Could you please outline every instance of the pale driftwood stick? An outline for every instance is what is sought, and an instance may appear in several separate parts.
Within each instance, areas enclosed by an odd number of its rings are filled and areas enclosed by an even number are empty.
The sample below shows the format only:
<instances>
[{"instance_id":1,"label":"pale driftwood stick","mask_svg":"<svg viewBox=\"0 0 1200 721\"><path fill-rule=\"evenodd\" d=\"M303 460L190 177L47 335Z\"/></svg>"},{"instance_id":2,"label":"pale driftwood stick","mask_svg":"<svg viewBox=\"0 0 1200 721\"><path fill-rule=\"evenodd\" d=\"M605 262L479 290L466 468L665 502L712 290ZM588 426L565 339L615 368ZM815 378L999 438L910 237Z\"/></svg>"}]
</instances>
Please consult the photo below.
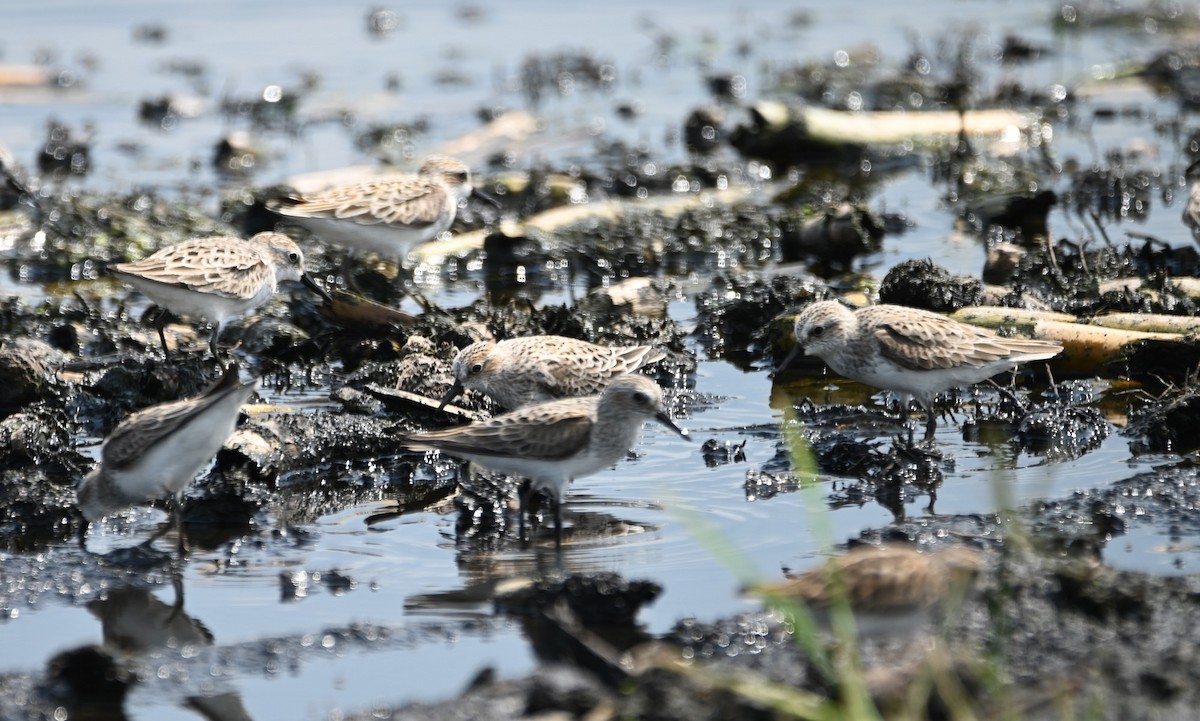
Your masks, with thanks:
<instances>
[{"instance_id":1,"label":"pale driftwood stick","mask_svg":"<svg viewBox=\"0 0 1200 721\"><path fill-rule=\"evenodd\" d=\"M1200 317L1156 314L1130 313L1110 313L1089 319L1092 325L1139 332L1185 334L1200 330Z\"/></svg>"},{"instance_id":2,"label":"pale driftwood stick","mask_svg":"<svg viewBox=\"0 0 1200 721\"><path fill-rule=\"evenodd\" d=\"M538 132L538 120L534 115L523 111L509 111L495 118L485 126L446 143L437 148L436 153L457 157L462 156L481 156L491 151L499 149L510 143L522 141Z\"/></svg>"},{"instance_id":3,"label":"pale driftwood stick","mask_svg":"<svg viewBox=\"0 0 1200 721\"><path fill-rule=\"evenodd\" d=\"M1091 325L1062 319L1064 314L1024 311L1014 312L1015 309L971 307L958 311L950 316L962 322L989 328L1011 328L1020 335L1045 340L1057 340L1063 344L1063 353L1050 362L1055 368L1074 373L1093 372L1101 366L1119 358L1130 344L1148 340L1184 342L1181 335L1174 333L1150 333Z\"/></svg>"},{"instance_id":4,"label":"pale driftwood stick","mask_svg":"<svg viewBox=\"0 0 1200 721\"><path fill-rule=\"evenodd\" d=\"M437 411L440 404L439 400L401 389L384 387L373 383L365 385L364 389L373 396L386 402L397 402L404 404L421 407L433 411ZM456 416L473 421L477 421L487 418L487 415L469 410L453 404L448 404L440 411L450 415Z\"/></svg>"},{"instance_id":5,"label":"pale driftwood stick","mask_svg":"<svg viewBox=\"0 0 1200 721\"><path fill-rule=\"evenodd\" d=\"M961 322L991 328L1044 321L1075 322L1076 316L1067 313L995 306L969 306L950 314L952 318Z\"/></svg>"},{"instance_id":6,"label":"pale driftwood stick","mask_svg":"<svg viewBox=\"0 0 1200 721\"><path fill-rule=\"evenodd\" d=\"M1027 129L1033 122L1030 115L1003 109L970 110L961 114L956 111L902 112L884 111L857 112L833 110L811 106L791 107L777 101L761 101L753 107L769 127L779 128L790 122L798 123L807 138L832 143L877 144L936 138L940 136L955 136L962 130L971 135L1002 135Z\"/></svg>"}]
</instances>

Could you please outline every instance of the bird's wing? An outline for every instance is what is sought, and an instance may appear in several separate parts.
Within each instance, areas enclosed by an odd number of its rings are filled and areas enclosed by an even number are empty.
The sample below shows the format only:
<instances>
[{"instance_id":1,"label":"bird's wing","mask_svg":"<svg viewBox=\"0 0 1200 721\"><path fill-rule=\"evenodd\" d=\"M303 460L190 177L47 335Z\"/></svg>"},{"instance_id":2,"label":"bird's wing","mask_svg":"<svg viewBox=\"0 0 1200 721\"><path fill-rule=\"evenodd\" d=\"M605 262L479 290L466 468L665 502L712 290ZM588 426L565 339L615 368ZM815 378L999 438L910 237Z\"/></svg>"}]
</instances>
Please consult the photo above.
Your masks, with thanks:
<instances>
[{"instance_id":1,"label":"bird's wing","mask_svg":"<svg viewBox=\"0 0 1200 721\"><path fill-rule=\"evenodd\" d=\"M271 272L271 268L257 252L238 241L237 245L226 243L183 243L166 248L144 259L129 263L114 264L110 269L118 275L240 299L253 297L258 291L265 277Z\"/></svg>"},{"instance_id":2,"label":"bird's wing","mask_svg":"<svg viewBox=\"0 0 1200 721\"><path fill-rule=\"evenodd\" d=\"M635 370L646 364L661 360L667 354L649 346L621 347L605 347L581 341L567 343L570 339L564 339L556 345L561 347L562 353L553 353L554 345L539 354L542 388L551 395L557 397L588 395L600 392L613 377Z\"/></svg>"},{"instance_id":3,"label":"bird's wing","mask_svg":"<svg viewBox=\"0 0 1200 721\"><path fill-rule=\"evenodd\" d=\"M1003 339L934 313L910 317L894 316L874 321L874 336L884 356L902 367L914 370L929 370L968 366L981 366L1012 355L1012 350L1006 347Z\"/></svg>"},{"instance_id":4,"label":"bird's wing","mask_svg":"<svg viewBox=\"0 0 1200 721\"><path fill-rule=\"evenodd\" d=\"M208 388L199 396L149 407L130 415L118 425L106 440L102 450L103 463L111 469L124 469L138 460L151 446L187 425L192 420L233 392L243 392L249 387L240 383L236 366L231 364L219 380Z\"/></svg>"},{"instance_id":5,"label":"bird's wing","mask_svg":"<svg viewBox=\"0 0 1200 721\"><path fill-rule=\"evenodd\" d=\"M548 405L544 404L520 410L470 425L447 430L413 434L402 440L402 445L415 449L433 449L453 454L460 453L478 456L507 457L541 460L557 460L573 455L586 444L593 424L592 414L585 408L580 412L544 412Z\"/></svg>"},{"instance_id":6,"label":"bird's wing","mask_svg":"<svg viewBox=\"0 0 1200 721\"><path fill-rule=\"evenodd\" d=\"M319 193L290 198L287 202L277 204L276 209L283 214L301 217L348 219L365 225L382 224L398 224L417 227L431 225L440 218L445 199L445 192L440 186L422 179L406 178L398 180L379 179L335 188Z\"/></svg>"},{"instance_id":7,"label":"bird's wing","mask_svg":"<svg viewBox=\"0 0 1200 721\"><path fill-rule=\"evenodd\" d=\"M149 448L178 430L207 405L204 398L195 398L149 407L130 416L120 423L107 439L102 450L103 464L110 469L127 468L137 461Z\"/></svg>"}]
</instances>

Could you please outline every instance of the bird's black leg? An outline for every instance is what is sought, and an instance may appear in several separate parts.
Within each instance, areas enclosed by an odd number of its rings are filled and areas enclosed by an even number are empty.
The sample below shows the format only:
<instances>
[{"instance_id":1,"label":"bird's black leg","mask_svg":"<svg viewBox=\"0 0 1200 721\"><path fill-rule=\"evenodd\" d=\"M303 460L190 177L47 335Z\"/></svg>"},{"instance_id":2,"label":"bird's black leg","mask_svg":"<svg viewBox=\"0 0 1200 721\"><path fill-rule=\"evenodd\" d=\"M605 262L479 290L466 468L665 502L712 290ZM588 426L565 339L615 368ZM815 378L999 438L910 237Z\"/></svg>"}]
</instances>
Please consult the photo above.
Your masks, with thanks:
<instances>
[{"instance_id":1,"label":"bird's black leg","mask_svg":"<svg viewBox=\"0 0 1200 721\"><path fill-rule=\"evenodd\" d=\"M223 361L219 355L217 345L220 327L219 322L212 322L212 332L210 338L210 349L214 357L219 364Z\"/></svg>"},{"instance_id":2,"label":"bird's black leg","mask_svg":"<svg viewBox=\"0 0 1200 721\"><path fill-rule=\"evenodd\" d=\"M927 416L928 418L926 428L925 442L931 442L934 438L936 426L936 412L931 406L927 411Z\"/></svg>"},{"instance_id":3,"label":"bird's black leg","mask_svg":"<svg viewBox=\"0 0 1200 721\"><path fill-rule=\"evenodd\" d=\"M164 354L165 361L170 362L170 356L165 337L164 329L168 318L169 312L164 308L160 307L155 317L153 324L157 331Z\"/></svg>"},{"instance_id":4,"label":"bird's black leg","mask_svg":"<svg viewBox=\"0 0 1200 721\"><path fill-rule=\"evenodd\" d=\"M518 517L518 540L524 543L525 539L526 517L528 510L530 499L533 492L533 485L530 481L525 481L518 491L519 506Z\"/></svg>"},{"instance_id":5,"label":"bird's black leg","mask_svg":"<svg viewBox=\"0 0 1200 721\"><path fill-rule=\"evenodd\" d=\"M175 495L174 500L172 505L177 536L177 549L179 562L182 563L184 557L188 549L183 527L182 496L182 492Z\"/></svg>"},{"instance_id":6,"label":"bird's black leg","mask_svg":"<svg viewBox=\"0 0 1200 721\"><path fill-rule=\"evenodd\" d=\"M562 543L562 504L561 499L555 493L553 499L555 519L555 543L556 549L561 549Z\"/></svg>"},{"instance_id":7,"label":"bird's black leg","mask_svg":"<svg viewBox=\"0 0 1200 721\"><path fill-rule=\"evenodd\" d=\"M902 397L900 403L902 428L907 430L908 434L908 443L910 447L914 444L914 429L910 422L910 400L906 397Z\"/></svg>"},{"instance_id":8,"label":"bird's black leg","mask_svg":"<svg viewBox=\"0 0 1200 721\"><path fill-rule=\"evenodd\" d=\"M183 610L185 597L184 592L183 580L178 570L175 570L172 574L172 583L175 594L175 600L172 606L172 610L165 623L164 627L176 618Z\"/></svg>"}]
</instances>

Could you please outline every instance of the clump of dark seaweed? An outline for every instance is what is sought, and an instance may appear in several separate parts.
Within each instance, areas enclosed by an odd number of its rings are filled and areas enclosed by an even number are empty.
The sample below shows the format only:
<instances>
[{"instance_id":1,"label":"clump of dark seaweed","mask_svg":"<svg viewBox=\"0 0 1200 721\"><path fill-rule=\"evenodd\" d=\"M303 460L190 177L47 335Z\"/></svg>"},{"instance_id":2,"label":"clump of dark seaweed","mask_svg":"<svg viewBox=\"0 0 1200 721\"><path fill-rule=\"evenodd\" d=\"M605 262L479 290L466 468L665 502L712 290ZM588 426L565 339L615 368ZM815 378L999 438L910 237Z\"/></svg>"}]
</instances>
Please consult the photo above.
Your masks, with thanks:
<instances>
[{"instance_id":1,"label":"clump of dark seaweed","mask_svg":"<svg viewBox=\"0 0 1200 721\"><path fill-rule=\"evenodd\" d=\"M769 279L747 278L739 273L715 276L710 290L696 295L698 318L695 334L712 354L730 357L745 356L760 357L770 350L778 361L785 357L791 345L791 323L780 315L788 309L829 297L829 290L819 281L801 276L781 275Z\"/></svg>"},{"instance_id":2,"label":"clump of dark seaweed","mask_svg":"<svg viewBox=\"0 0 1200 721\"><path fill-rule=\"evenodd\" d=\"M890 303L945 313L949 313L967 306L979 305L983 297L983 287L981 282L975 278L953 275L930 259L904 261L888 271L880 285L879 294L881 303Z\"/></svg>"},{"instance_id":3,"label":"clump of dark seaweed","mask_svg":"<svg viewBox=\"0 0 1200 721\"><path fill-rule=\"evenodd\" d=\"M1134 453L1174 453L1185 454L1200 448L1200 389L1193 374L1182 387L1172 387L1161 395L1137 406L1133 409L1130 421L1122 431L1123 435L1131 438L1130 447Z\"/></svg>"}]
</instances>

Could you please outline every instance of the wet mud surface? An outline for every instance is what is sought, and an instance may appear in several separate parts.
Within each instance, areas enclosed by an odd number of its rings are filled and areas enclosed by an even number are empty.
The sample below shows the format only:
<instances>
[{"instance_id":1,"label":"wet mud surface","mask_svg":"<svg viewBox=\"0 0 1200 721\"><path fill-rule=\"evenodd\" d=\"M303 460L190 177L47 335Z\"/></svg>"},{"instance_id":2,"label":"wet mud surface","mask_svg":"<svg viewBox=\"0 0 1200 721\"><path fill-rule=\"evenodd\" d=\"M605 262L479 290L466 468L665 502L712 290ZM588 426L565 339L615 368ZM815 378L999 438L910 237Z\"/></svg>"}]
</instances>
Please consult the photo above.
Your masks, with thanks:
<instances>
[{"instance_id":1,"label":"wet mud surface","mask_svg":"<svg viewBox=\"0 0 1200 721\"><path fill-rule=\"evenodd\" d=\"M0 632L52 608L82 609L101 626L103 641L0 668L0 718L127 718L164 703L209 718L250 718L238 688L249 681L315 673L343 659L406 659L468 639L518 632L538 669L525 675L488 665L452 699L342 697L315 713L343 718L800 718L870 718L856 697L887 718L1193 718L1200 583L1194 559L1200 536L1196 377L1196 330L1127 342L1118 353L1070 356L938 398L939 443L916 444L894 400L839 380L810 358L771 378L771 412L724 429L704 419L744 390L711 383L714 363L762 379L792 350L791 319L805 303L832 298L904 304L947 313L983 306L1094 319L1116 312L1189 318L1197 313L1199 258L1188 231L1193 96L1191 51L1173 47L1129 77L1158 94L1141 109L1118 91L1020 80L1054 51L1013 34L997 52L976 50L972 36L936 51L916 44L905 62L864 49L780 65L748 96L745 73L687 65L704 92L670 111L667 149L601 134L581 152L577 133L547 124L547 153L505 135L471 159L479 183L502 202L464 206L442 250L420 249L403 263L353 256L283 222L335 303L288 285L254 315L224 324L219 345L263 386L209 470L187 489L181 516L190 554L174 558L174 536L140 544L168 521L146 507L87 528L74 491L95 461L99 442L133 411L201 392L219 373L203 325L179 318L166 327L171 360L164 360L147 301L106 274L106 264L137 259L166 244L209 233L247 236L280 222L263 204L295 180L261 173L259 149L224 136L207 163L222 183L190 194L181 180L129 190L95 177L98 154L80 127L51 125L36 157L4 158L0 203L5 297L0 312ZM535 503L532 544L516 538L517 478L475 472L447 457L401 451L396 439L410 430L448 427L499 409L470 391L448 412L437 411L457 350L475 341L552 333L609 345L655 344L667 357L644 370L666 389L670 415L703 428L693 448L635 447L631 459L669 453L741 479L720 513L793 513L798 528L814 513L878 510L870 527L823 540L840 552L864 544L907 543L928 552L953 545L980 553L984 570L960 604L903 624L902 634L838 639L757 602L700 618L681 608L671 628L651 631L640 617L670 589L632 564L577 563L576 549L637 547L679 518L635 513L674 502L670 493L618 503L568 495L564 553L554 553L550 504ZM404 624L319 617L298 633L271 628L226 642L188 612L182 576L254 572L271 579L271 603L293 607L376 593L403 570L378 561L348 572L324 544L341 534L370 537L429 522L424 542L457 567L463 589L407 595L402 610L423 620ZM427 145L428 118L367 126L300 113L309 88L300 82L273 98L228 96L204 114L244 124L269 143L342 129L369 158L406 161ZM606 53L563 51L526 56L511 101L534 116L577 92L648 133L647 110L613 92L627 88ZM911 130L912 140L815 134L809 109L898 111L920 123L924 113L1012 110L1031 119L1011 137ZM740 548L694 521L687 546L722 558L727 574L750 583L755 561L769 570L815 559ZM1078 145L1115 142L1104 123L1147 126L1175 155L1147 160L1134 146L1105 147L1086 163ZM1119 13L1064 8L1053 20L1061 33L1109 32L1132 44ZM914 243L927 201L980 266ZM960 467L991 467L998 501L961 513ZM1006 498L1013 475L1050 476L1078 463L1071 489ZM167 128L192 112L182 97L141 102L139 120ZM1146 572L1113 563L1123 543L1177 561L1171 572ZM399 31L395 12L375 9L365 27L377 42ZM437 88L471 87L472 78L444 60L432 76ZM1147 5L1132 20L1188 29L1190 20ZM479 127L495 131L508 114L475 98ZM662 27L646 30L670 64L672 34ZM455 23L486 23L486 10L462 5ZM167 42L152 24L134 35L138 44ZM1117 443L1127 467L1095 459ZM73 77L58 73L54 92L72 92ZM787 26L799 33L811 21L797 13ZM886 195L899 185L922 201ZM196 80L186 63L170 71Z\"/></svg>"}]
</instances>

